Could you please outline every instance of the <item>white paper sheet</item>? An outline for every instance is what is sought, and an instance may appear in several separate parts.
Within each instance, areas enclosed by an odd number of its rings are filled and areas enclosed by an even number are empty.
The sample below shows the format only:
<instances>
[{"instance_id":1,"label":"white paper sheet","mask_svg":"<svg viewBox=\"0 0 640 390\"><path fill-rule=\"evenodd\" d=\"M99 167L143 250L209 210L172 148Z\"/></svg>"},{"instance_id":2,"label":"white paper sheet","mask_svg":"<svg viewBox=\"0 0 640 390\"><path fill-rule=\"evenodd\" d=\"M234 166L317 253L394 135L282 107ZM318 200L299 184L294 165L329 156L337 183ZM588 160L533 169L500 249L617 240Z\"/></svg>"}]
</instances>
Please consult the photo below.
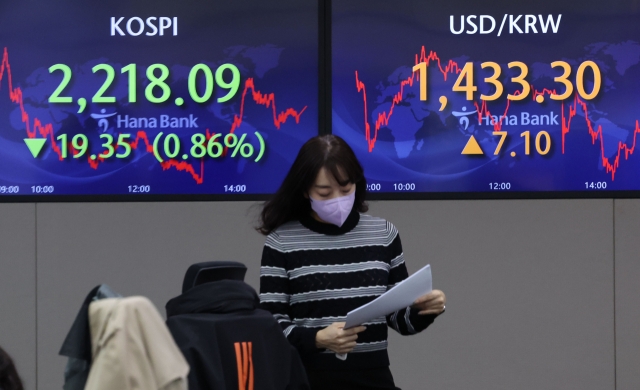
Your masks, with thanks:
<instances>
[{"instance_id":1,"label":"white paper sheet","mask_svg":"<svg viewBox=\"0 0 640 390\"><path fill-rule=\"evenodd\" d=\"M345 329L353 327L412 305L416 299L432 291L432 277L430 265L427 265L387 292L374 300L348 313L346 320Z\"/></svg>"}]
</instances>

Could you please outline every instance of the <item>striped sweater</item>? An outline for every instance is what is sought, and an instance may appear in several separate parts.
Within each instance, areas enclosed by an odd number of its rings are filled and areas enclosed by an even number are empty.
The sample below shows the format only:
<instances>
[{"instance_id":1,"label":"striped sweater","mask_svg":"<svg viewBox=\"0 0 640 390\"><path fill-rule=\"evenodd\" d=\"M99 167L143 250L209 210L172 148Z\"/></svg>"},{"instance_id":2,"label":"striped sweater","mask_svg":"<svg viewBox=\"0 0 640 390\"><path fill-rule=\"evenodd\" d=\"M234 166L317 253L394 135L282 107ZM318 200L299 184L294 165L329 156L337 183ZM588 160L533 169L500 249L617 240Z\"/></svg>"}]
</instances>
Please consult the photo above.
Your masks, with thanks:
<instances>
[{"instance_id":1,"label":"striped sweater","mask_svg":"<svg viewBox=\"0 0 640 390\"><path fill-rule=\"evenodd\" d=\"M267 236L262 257L260 281L260 293L261 307L271 312L280 324L286 337L299 351L308 369L345 369L358 367L365 368L388 366L387 343L387 326L404 335L411 335L423 330L434 321L436 315L418 315L416 309L406 308L363 324L368 328L358 335L357 345L345 361L337 359L332 351L317 348L315 344L316 333L334 322L345 321L348 312L369 302L381 295L408 276L399 235L394 225L385 220L353 211L341 227L316 221L310 216L301 220L286 223Z\"/></svg>"}]
</instances>

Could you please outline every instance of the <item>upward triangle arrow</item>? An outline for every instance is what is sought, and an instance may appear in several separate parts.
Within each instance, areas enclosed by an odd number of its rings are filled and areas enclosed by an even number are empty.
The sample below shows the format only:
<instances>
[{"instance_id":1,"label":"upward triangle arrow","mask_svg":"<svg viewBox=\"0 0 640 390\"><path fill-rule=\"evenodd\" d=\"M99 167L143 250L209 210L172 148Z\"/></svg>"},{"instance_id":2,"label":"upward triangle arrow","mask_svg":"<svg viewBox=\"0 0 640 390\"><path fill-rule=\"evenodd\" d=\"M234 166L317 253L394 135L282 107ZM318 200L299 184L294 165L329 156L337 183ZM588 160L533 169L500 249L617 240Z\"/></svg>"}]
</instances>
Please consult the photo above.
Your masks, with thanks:
<instances>
[{"instance_id":1,"label":"upward triangle arrow","mask_svg":"<svg viewBox=\"0 0 640 390\"><path fill-rule=\"evenodd\" d=\"M484 153L481 148L477 141L473 135L472 134L466 145L461 153L463 155L484 155Z\"/></svg>"}]
</instances>

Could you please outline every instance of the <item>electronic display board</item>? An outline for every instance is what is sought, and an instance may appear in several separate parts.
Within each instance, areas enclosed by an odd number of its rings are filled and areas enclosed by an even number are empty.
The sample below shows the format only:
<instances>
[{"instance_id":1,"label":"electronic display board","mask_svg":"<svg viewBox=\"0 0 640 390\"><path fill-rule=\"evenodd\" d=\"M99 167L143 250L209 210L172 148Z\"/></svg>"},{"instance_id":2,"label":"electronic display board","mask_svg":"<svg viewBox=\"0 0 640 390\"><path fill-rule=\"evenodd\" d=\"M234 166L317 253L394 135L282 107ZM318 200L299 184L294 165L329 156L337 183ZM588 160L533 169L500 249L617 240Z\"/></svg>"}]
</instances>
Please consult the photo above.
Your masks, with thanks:
<instances>
[{"instance_id":1,"label":"electronic display board","mask_svg":"<svg viewBox=\"0 0 640 390\"><path fill-rule=\"evenodd\" d=\"M82 197L103 196L174 195L272 194L279 186L303 142L318 134L318 2L306 0L274 0L269 2L250 0L219 1L189 0L122 1L110 0L95 2L76 0L2 2L0 9L0 39L2 62L0 69L0 198L77 196Z\"/></svg>"},{"instance_id":2,"label":"electronic display board","mask_svg":"<svg viewBox=\"0 0 640 390\"><path fill-rule=\"evenodd\" d=\"M640 154L637 146L640 112L640 7L636 1L538 1L534 2L453 0L448 2L347 0L332 2L332 132L348 141L364 166L369 192L383 194L413 194L417 197L496 197L595 196L616 196L640 190Z\"/></svg>"}]
</instances>

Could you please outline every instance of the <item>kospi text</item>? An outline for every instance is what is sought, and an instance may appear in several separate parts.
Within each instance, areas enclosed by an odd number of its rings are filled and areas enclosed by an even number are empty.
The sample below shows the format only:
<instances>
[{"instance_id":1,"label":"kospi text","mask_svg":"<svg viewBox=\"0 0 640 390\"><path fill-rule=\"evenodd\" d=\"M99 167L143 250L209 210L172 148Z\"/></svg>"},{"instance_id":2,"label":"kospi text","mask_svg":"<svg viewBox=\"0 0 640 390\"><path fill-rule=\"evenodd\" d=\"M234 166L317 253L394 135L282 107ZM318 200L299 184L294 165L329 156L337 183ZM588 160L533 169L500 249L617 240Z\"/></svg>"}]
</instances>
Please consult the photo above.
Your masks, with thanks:
<instances>
[{"instance_id":1,"label":"kospi text","mask_svg":"<svg viewBox=\"0 0 640 390\"><path fill-rule=\"evenodd\" d=\"M147 36L160 36L172 34L174 36L178 35L178 17L159 17L151 16L143 20L141 17L134 16L129 18L125 21L125 17L110 17L110 35L113 36L139 36L144 33ZM165 30L171 30L169 31L165 33Z\"/></svg>"}]
</instances>

